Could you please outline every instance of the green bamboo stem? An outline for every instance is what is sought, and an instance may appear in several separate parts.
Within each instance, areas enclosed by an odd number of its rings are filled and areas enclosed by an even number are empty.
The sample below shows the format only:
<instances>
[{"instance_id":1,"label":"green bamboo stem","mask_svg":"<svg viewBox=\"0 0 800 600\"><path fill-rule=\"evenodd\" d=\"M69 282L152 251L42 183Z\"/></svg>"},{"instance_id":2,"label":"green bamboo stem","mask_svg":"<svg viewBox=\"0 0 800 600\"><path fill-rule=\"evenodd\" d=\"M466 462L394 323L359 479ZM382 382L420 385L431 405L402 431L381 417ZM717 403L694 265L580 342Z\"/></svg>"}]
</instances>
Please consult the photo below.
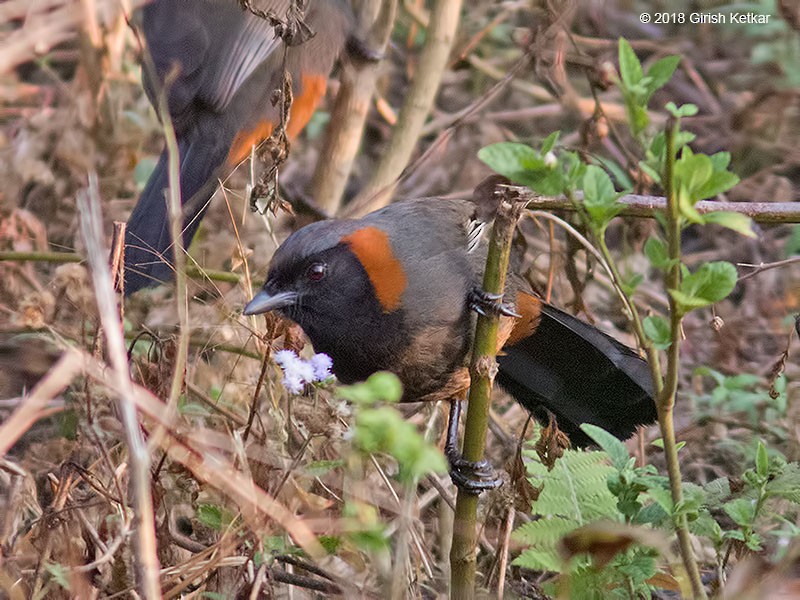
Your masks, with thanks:
<instances>
[{"instance_id":1,"label":"green bamboo stem","mask_svg":"<svg viewBox=\"0 0 800 600\"><path fill-rule=\"evenodd\" d=\"M466 460L476 462L484 458L492 386L497 369L495 360L499 320L498 314L487 313L478 317L470 371L471 381L464 434L463 456ZM477 517L478 495L459 489L456 504L453 529L453 541L450 554L451 568L451 598L459 600L470 600L475 597L476 563L478 528ZM515 199L500 202L490 240L482 289L491 294L503 293L514 229L525 203Z\"/></svg>"},{"instance_id":2,"label":"green bamboo stem","mask_svg":"<svg viewBox=\"0 0 800 600\"><path fill-rule=\"evenodd\" d=\"M682 499L681 474L674 427L673 412L677 393L680 357L681 322L682 316L676 301L670 293L669 298L670 312L671 344L667 351L667 367L664 385L658 398L658 415L662 436L672 499L674 508L680 506ZM667 198L666 233L669 258L673 261L666 277L667 290L679 289L681 278L681 243L680 239L681 227L681 217L674 185L675 139L678 128L678 122L674 121L667 126L666 137L666 166L664 178ZM702 600L707 597L691 542L686 513L681 513L675 517L675 527L682 559L691 584L693 597Z\"/></svg>"}]
</instances>

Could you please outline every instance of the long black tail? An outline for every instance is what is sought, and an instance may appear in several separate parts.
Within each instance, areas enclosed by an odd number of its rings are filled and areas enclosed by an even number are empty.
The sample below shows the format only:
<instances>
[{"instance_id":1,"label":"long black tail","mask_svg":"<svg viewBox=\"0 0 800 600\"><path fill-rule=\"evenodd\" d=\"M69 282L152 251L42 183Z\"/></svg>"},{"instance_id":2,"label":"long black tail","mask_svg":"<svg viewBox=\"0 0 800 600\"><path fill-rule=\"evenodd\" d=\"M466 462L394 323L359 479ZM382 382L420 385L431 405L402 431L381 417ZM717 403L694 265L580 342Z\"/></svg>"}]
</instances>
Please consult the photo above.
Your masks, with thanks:
<instances>
[{"instance_id":1,"label":"long black tail","mask_svg":"<svg viewBox=\"0 0 800 600\"><path fill-rule=\"evenodd\" d=\"M129 295L144 287L152 287L174 279L174 259L165 191L168 186L168 156L165 148L128 221L126 232L125 275L125 294ZM229 144L219 139L200 134L194 134L188 139L178 139L180 162L180 184L183 207L183 246L187 248L195 234L212 195L216 188L216 174L226 158Z\"/></svg>"},{"instance_id":2,"label":"long black tail","mask_svg":"<svg viewBox=\"0 0 800 600\"><path fill-rule=\"evenodd\" d=\"M584 423L594 424L623 439L631 436L639 425L651 423L657 419L651 375L647 363L632 350L588 324L549 305L543 305L541 321L535 333L511 347L504 348L504 355L498 356L499 370L497 381L539 419L546 421L548 411L556 416L560 428L568 435L573 443L582 447L592 442L578 427Z\"/></svg>"}]
</instances>

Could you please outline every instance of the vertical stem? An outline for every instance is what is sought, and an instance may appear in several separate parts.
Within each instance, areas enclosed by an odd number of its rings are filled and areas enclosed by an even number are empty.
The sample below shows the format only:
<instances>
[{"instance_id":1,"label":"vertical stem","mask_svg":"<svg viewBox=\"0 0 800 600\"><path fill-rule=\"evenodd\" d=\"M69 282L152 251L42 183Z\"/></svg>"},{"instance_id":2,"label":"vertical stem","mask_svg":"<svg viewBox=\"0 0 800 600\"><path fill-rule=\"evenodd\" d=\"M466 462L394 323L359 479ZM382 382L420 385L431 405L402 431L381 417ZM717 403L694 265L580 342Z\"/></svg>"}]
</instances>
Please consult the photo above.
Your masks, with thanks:
<instances>
[{"instance_id":1,"label":"vertical stem","mask_svg":"<svg viewBox=\"0 0 800 600\"><path fill-rule=\"evenodd\" d=\"M433 5L425 42L414 77L392 133L389 145L375 169L369 182L353 201L361 215L388 204L397 181L411 158L426 119L433 105L450 53L460 18L462 0L436 0Z\"/></svg>"},{"instance_id":2,"label":"vertical stem","mask_svg":"<svg viewBox=\"0 0 800 600\"><path fill-rule=\"evenodd\" d=\"M671 344L667 352L667 365L665 382L658 399L658 416L663 440L673 506L678 508L682 500L681 474L674 427L673 412L677 391L680 360L680 342L682 314L676 300L669 294L671 337ZM681 281L681 243L680 239L681 221L677 195L674 184L675 140L678 129L677 119L668 125L666 133L666 161L664 179L667 198L667 228L666 232L669 258L674 262L666 276L666 286L668 291L678 289ZM693 551L686 514L682 513L675 516L675 526L682 559L690 581L694 598L705 599L707 595L703 586L698 565Z\"/></svg>"},{"instance_id":3,"label":"vertical stem","mask_svg":"<svg viewBox=\"0 0 800 600\"><path fill-rule=\"evenodd\" d=\"M471 381L464 435L463 456L466 460L474 462L480 461L484 455L492 386L497 367L495 360L499 319L498 315L489 312L478 317L470 373ZM453 542L450 554L451 566L451 598L468 600L475 597L478 495L459 489L456 504L453 531ZM503 293L514 229L524 204L514 199L503 199L497 212L489 246L482 288L490 294Z\"/></svg>"}]
</instances>

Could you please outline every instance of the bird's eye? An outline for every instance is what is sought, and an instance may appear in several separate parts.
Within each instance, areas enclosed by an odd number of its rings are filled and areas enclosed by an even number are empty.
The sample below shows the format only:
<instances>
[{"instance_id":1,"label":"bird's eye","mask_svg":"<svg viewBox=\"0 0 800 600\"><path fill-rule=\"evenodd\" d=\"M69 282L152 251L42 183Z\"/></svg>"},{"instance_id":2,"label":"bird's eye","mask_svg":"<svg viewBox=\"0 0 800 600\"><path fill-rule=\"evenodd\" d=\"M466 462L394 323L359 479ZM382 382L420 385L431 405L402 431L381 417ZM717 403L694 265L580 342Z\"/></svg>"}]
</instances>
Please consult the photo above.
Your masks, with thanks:
<instances>
[{"instance_id":1,"label":"bird's eye","mask_svg":"<svg viewBox=\"0 0 800 600\"><path fill-rule=\"evenodd\" d=\"M306 275L309 280L314 282L319 281L325 277L327 270L327 265L323 263L314 263L309 266L307 270Z\"/></svg>"}]
</instances>

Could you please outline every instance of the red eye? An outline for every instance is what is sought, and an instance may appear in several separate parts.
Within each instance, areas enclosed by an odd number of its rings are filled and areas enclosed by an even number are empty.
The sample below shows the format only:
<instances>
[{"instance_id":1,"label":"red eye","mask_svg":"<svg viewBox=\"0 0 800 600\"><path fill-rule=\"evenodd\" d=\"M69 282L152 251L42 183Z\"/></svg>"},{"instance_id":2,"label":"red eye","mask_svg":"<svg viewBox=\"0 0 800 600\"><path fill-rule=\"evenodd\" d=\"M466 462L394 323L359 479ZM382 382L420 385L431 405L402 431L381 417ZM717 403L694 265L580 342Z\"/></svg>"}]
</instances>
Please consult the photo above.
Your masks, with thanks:
<instances>
[{"instance_id":1,"label":"red eye","mask_svg":"<svg viewBox=\"0 0 800 600\"><path fill-rule=\"evenodd\" d=\"M308 267L306 275L309 280L314 282L319 281L325 277L327 270L327 266L323 263L314 263Z\"/></svg>"}]
</instances>

